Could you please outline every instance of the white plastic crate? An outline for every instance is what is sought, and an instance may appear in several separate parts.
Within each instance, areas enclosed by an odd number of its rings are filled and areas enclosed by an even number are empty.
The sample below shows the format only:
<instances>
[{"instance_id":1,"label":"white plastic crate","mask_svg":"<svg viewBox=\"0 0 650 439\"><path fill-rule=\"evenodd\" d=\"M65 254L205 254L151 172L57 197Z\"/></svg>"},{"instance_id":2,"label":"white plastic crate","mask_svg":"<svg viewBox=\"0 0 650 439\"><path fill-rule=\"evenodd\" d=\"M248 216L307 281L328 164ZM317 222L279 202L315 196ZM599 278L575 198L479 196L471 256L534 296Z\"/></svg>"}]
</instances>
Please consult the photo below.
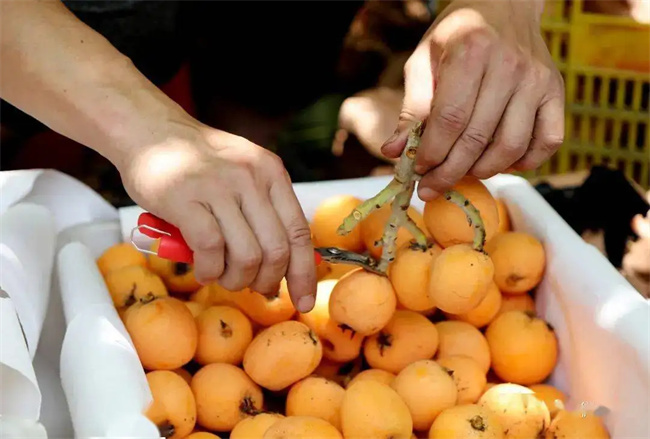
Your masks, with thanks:
<instances>
[{"instance_id":1,"label":"white plastic crate","mask_svg":"<svg viewBox=\"0 0 650 439\"><path fill-rule=\"evenodd\" d=\"M537 312L555 328L560 344L559 362L550 381L567 393L571 407L585 401L595 406L604 405L609 411L604 417L613 439L650 438L650 310L650 306L596 249L586 244L524 179L503 174L485 182L493 194L504 199L508 207L514 229L531 233L543 241L547 256L547 271L536 296ZM119 210L119 220L108 219L104 213L81 223L67 222L72 227L59 234L58 245L59 250L55 273L59 278L53 285L52 293L56 296L61 285L64 307L53 307L48 311L52 326L67 331L61 366L62 385L51 378L58 375L46 369L38 377L41 390L44 395L42 420L51 437L72 437L71 424L76 428L76 437L114 437L123 435L145 438L158 436L140 412L149 400L147 389L142 387L144 375L130 344L130 340L110 302L110 298L95 268L94 259L108 246L121 240L128 240L141 209L134 207ZM311 217L317 205L327 196L346 193L364 198L374 195L390 180L385 177L297 184L295 190L307 216ZM62 345L52 340L45 348L47 358L57 358ZM98 196L79 184L80 189L89 205L97 202ZM53 401L60 401L62 393L66 395L70 408L68 412ZM424 205L415 197L412 204L421 211Z\"/></svg>"}]
</instances>

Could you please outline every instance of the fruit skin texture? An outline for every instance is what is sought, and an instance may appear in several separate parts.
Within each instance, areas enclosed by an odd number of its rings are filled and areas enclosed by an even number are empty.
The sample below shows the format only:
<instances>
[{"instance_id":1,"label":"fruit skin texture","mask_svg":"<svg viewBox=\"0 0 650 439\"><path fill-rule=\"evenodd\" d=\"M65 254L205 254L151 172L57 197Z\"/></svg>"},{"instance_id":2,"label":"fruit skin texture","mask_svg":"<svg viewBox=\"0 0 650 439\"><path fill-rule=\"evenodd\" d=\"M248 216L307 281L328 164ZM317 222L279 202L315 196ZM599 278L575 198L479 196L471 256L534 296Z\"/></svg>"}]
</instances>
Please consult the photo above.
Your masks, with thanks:
<instances>
[{"instance_id":1,"label":"fruit skin texture","mask_svg":"<svg viewBox=\"0 0 650 439\"><path fill-rule=\"evenodd\" d=\"M198 424L207 429L220 432L231 431L238 422L247 417L256 414L263 408L263 395L261 389L239 368L231 364L219 363L214 363L203 367L192 378L191 387L196 400Z\"/></svg>"},{"instance_id":2,"label":"fruit skin texture","mask_svg":"<svg viewBox=\"0 0 650 439\"><path fill-rule=\"evenodd\" d=\"M357 357L355 360L344 363L334 362L325 358L324 357L318 366L314 371L313 375L322 377L334 382L344 387L347 387L351 381L362 370L363 364L361 357Z\"/></svg>"},{"instance_id":3,"label":"fruit skin texture","mask_svg":"<svg viewBox=\"0 0 650 439\"><path fill-rule=\"evenodd\" d=\"M359 381L370 380L376 381L390 386L397 375L390 372L384 370L378 369L366 369L358 374L348 383L347 387L349 387L355 383Z\"/></svg>"},{"instance_id":4,"label":"fruit skin texture","mask_svg":"<svg viewBox=\"0 0 650 439\"><path fill-rule=\"evenodd\" d=\"M492 368L496 375L503 381L524 385L530 385L540 383L546 379L552 372L557 362L558 350L557 338L545 321L530 314L519 311L510 311L499 316L489 325L485 332L486 338L490 347L490 352L492 360Z\"/></svg>"},{"instance_id":5,"label":"fruit skin texture","mask_svg":"<svg viewBox=\"0 0 650 439\"><path fill-rule=\"evenodd\" d=\"M383 234L385 225L389 218L392 212L392 208L390 204L385 204L368 215L360 224L362 241L372 257L376 259L380 259L383 248L375 244L381 239ZM428 236L430 235L426 228L422 214L416 210L413 206L409 206L407 213L418 227ZM400 227L397 232L396 243L396 249L415 238L406 228Z\"/></svg>"},{"instance_id":6,"label":"fruit skin texture","mask_svg":"<svg viewBox=\"0 0 650 439\"><path fill-rule=\"evenodd\" d=\"M115 269L106 274L105 281L115 307L120 308L131 305L137 301L146 298L166 297L168 294L167 290L161 278L142 265L133 265Z\"/></svg>"},{"instance_id":7,"label":"fruit skin texture","mask_svg":"<svg viewBox=\"0 0 650 439\"><path fill-rule=\"evenodd\" d=\"M458 389L458 393L457 404L471 404L476 402L483 393L487 383L487 379L479 364L472 358L465 356L457 355L459 356L451 356L439 359L438 364L452 372L452 377Z\"/></svg>"},{"instance_id":8,"label":"fruit skin texture","mask_svg":"<svg viewBox=\"0 0 650 439\"><path fill-rule=\"evenodd\" d=\"M535 394L536 397L544 402L549 410L552 420L564 406L566 402L566 395L561 391L555 387L547 384L536 384L528 386ZM556 400L560 401L556 406Z\"/></svg>"},{"instance_id":9,"label":"fruit skin texture","mask_svg":"<svg viewBox=\"0 0 650 439\"><path fill-rule=\"evenodd\" d=\"M147 418L157 425L161 433L170 432L174 433L168 439L181 439L191 433L195 426L197 414L195 399L190 387L184 379L174 372L161 370L147 373L146 378L154 400L146 412Z\"/></svg>"},{"instance_id":10,"label":"fruit skin texture","mask_svg":"<svg viewBox=\"0 0 650 439\"><path fill-rule=\"evenodd\" d=\"M491 258L494 265L494 279L501 292L508 294L523 294L531 290L539 284L544 273L546 261L544 248L540 241L533 236L523 232L506 232L499 234L485 244L485 250Z\"/></svg>"},{"instance_id":11,"label":"fruit skin texture","mask_svg":"<svg viewBox=\"0 0 650 439\"><path fill-rule=\"evenodd\" d=\"M363 242L361 238L361 227L356 227L348 234L344 236L338 234L337 229L347 215L354 209L359 206L362 202L359 198L349 195L336 195L323 200L315 210L310 226L314 243L318 246L323 247L336 247L356 252L362 252L364 248Z\"/></svg>"},{"instance_id":12,"label":"fruit skin texture","mask_svg":"<svg viewBox=\"0 0 650 439\"><path fill-rule=\"evenodd\" d=\"M501 307L502 299L502 295L495 282L491 281L489 285L486 295L480 303L474 308L466 313L455 315L446 313L448 318L454 320L458 320L466 322L480 329L489 324L497 315Z\"/></svg>"},{"instance_id":13,"label":"fruit skin texture","mask_svg":"<svg viewBox=\"0 0 650 439\"><path fill-rule=\"evenodd\" d=\"M263 330L255 337L244 354L243 367L247 374L259 385L273 391L281 390L306 377L314 371L322 359L322 344L314 332L304 324L297 321L292 320L279 323Z\"/></svg>"},{"instance_id":14,"label":"fruit skin texture","mask_svg":"<svg viewBox=\"0 0 650 439\"><path fill-rule=\"evenodd\" d=\"M467 356L476 360L486 374L490 368L491 361L490 352L490 348L484 335L476 328L468 323L459 321L444 321L436 323L439 336L439 345L436 357L438 359L450 356L461 355Z\"/></svg>"},{"instance_id":15,"label":"fruit skin texture","mask_svg":"<svg viewBox=\"0 0 650 439\"><path fill-rule=\"evenodd\" d=\"M230 434L230 439L260 439L267 430L277 421L284 418L284 415L277 413L262 413L257 415L243 419L234 427Z\"/></svg>"},{"instance_id":16,"label":"fruit skin texture","mask_svg":"<svg viewBox=\"0 0 650 439\"><path fill-rule=\"evenodd\" d=\"M320 339L323 346L323 356L330 360L338 362L344 362L351 361L359 356L364 337L345 327L340 325L329 316L329 301L333 287L337 284L337 280L332 279L318 282L317 287L316 302L314 307L309 313L298 313L297 320L305 324L314 331Z\"/></svg>"},{"instance_id":17,"label":"fruit skin texture","mask_svg":"<svg viewBox=\"0 0 650 439\"><path fill-rule=\"evenodd\" d=\"M105 250L99 257L96 262L99 270L104 278L110 271L124 267L136 265L147 267L147 259L145 255L136 249L134 247L131 243L118 243Z\"/></svg>"},{"instance_id":18,"label":"fruit skin texture","mask_svg":"<svg viewBox=\"0 0 650 439\"><path fill-rule=\"evenodd\" d=\"M601 419L592 412L586 410L584 414L580 410L571 411L561 410L553 420L546 432L545 437L547 439L610 439L609 433Z\"/></svg>"},{"instance_id":19,"label":"fruit skin texture","mask_svg":"<svg viewBox=\"0 0 650 439\"><path fill-rule=\"evenodd\" d=\"M275 422L263 435L261 439L343 439L342 435L335 427L324 420L316 417L306 416L288 416Z\"/></svg>"},{"instance_id":20,"label":"fruit skin texture","mask_svg":"<svg viewBox=\"0 0 650 439\"><path fill-rule=\"evenodd\" d=\"M430 267L435 259L439 256L442 250L439 246L433 244L425 251L420 250L410 242L406 242L396 251L395 260L390 264L388 274L396 295L399 304L405 308L416 311L425 311L434 308L435 304L429 296L428 289L430 274Z\"/></svg>"},{"instance_id":21,"label":"fruit skin texture","mask_svg":"<svg viewBox=\"0 0 650 439\"><path fill-rule=\"evenodd\" d=\"M237 365L241 363L246 349L252 341L253 331L250 321L240 310L227 306L213 306L203 311L196 319L198 331L198 343L194 359L201 365L220 362Z\"/></svg>"},{"instance_id":22,"label":"fruit skin texture","mask_svg":"<svg viewBox=\"0 0 650 439\"><path fill-rule=\"evenodd\" d=\"M180 263L161 258L153 254L148 254L148 266L153 272L160 276L169 290L178 293L192 293L198 290L201 286L196 280L194 276L194 269L192 264ZM160 242L157 240L151 245L151 251L156 252Z\"/></svg>"},{"instance_id":23,"label":"fruit skin texture","mask_svg":"<svg viewBox=\"0 0 650 439\"><path fill-rule=\"evenodd\" d=\"M171 297L162 297L146 303L138 302L128 308L124 316L124 323L127 330L130 335L141 362L145 369L152 370L171 370L179 368L189 362L194 357L198 341L198 331L193 315L181 300Z\"/></svg>"},{"instance_id":24,"label":"fruit skin texture","mask_svg":"<svg viewBox=\"0 0 650 439\"><path fill-rule=\"evenodd\" d=\"M316 417L324 420L333 425L336 429L341 430L340 414L340 409L345 393L345 389L336 383L321 377L308 377L292 385L288 393L286 401L286 416L307 416Z\"/></svg>"},{"instance_id":25,"label":"fruit skin texture","mask_svg":"<svg viewBox=\"0 0 650 439\"><path fill-rule=\"evenodd\" d=\"M367 338L364 343L364 355L367 362L372 368L381 369L397 374L405 367L412 362L433 357L438 347L438 334L435 325L422 315L414 311L402 310L397 310L384 328L378 333Z\"/></svg>"},{"instance_id":26,"label":"fruit skin texture","mask_svg":"<svg viewBox=\"0 0 650 439\"><path fill-rule=\"evenodd\" d=\"M500 308L497 316L502 314L508 311L515 310L535 312L536 308L534 300L529 294L523 294L514 296L508 295L502 295L502 299Z\"/></svg>"},{"instance_id":27,"label":"fruit skin texture","mask_svg":"<svg viewBox=\"0 0 650 439\"><path fill-rule=\"evenodd\" d=\"M462 404L443 410L433 423L428 433L428 439L504 439L504 431L497 417L490 411L475 404Z\"/></svg>"},{"instance_id":28,"label":"fruit skin texture","mask_svg":"<svg viewBox=\"0 0 650 439\"><path fill-rule=\"evenodd\" d=\"M445 248L453 245L473 242L474 228L469 225L465 214L462 209L446 199L443 195L425 204L423 215L426 227L436 242ZM487 188L480 180L467 176L459 181L452 189L460 193L468 199L479 211L486 230L486 240L490 240L497 232L499 221L498 211L496 201Z\"/></svg>"},{"instance_id":29,"label":"fruit skin texture","mask_svg":"<svg viewBox=\"0 0 650 439\"><path fill-rule=\"evenodd\" d=\"M240 292L235 290L235 292L227 290L215 283L211 283L203 286L189 296L189 300L203 304L206 308L213 305L225 305L240 308L236 301L236 300Z\"/></svg>"},{"instance_id":30,"label":"fruit skin texture","mask_svg":"<svg viewBox=\"0 0 650 439\"><path fill-rule=\"evenodd\" d=\"M281 281L279 292L276 296L265 296L249 289L247 289L235 294L236 305L254 322L266 327L291 319L296 311L291 302L287 287L286 278Z\"/></svg>"},{"instance_id":31,"label":"fruit skin texture","mask_svg":"<svg viewBox=\"0 0 650 439\"><path fill-rule=\"evenodd\" d=\"M436 307L445 312L453 314L461 314L466 313L477 307L486 296L490 285L493 281L494 267L490 257L483 253L473 250L469 244L459 244L444 249L438 257L432 263L428 290L429 297Z\"/></svg>"},{"instance_id":32,"label":"fruit skin texture","mask_svg":"<svg viewBox=\"0 0 650 439\"><path fill-rule=\"evenodd\" d=\"M377 333L388 323L396 309L396 297L392 285L388 279L379 275L365 271L362 267L350 272L341 278L333 289L330 297L329 306L330 317L340 324L345 324L363 336L367 336Z\"/></svg>"},{"instance_id":33,"label":"fruit skin texture","mask_svg":"<svg viewBox=\"0 0 650 439\"><path fill-rule=\"evenodd\" d=\"M341 409L341 420L343 436L347 439L410 439L413 431L413 423L408 406L392 388L384 384L370 380L365 380L357 382L346 390Z\"/></svg>"},{"instance_id":34,"label":"fruit skin texture","mask_svg":"<svg viewBox=\"0 0 650 439\"><path fill-rule=\"evenodd\" d=\"M534 393L526 387L515 384L506 383L494 386L485 392L478 401L478 405L493 412L498 419L504 430L504 439L522 439L539 438L550 424L550 414L544 402L535 397Z\"/></svg>"},{"instance_id":35,"label":"fruit skin texture","mask_svg":"<svg viewBox=\"0 0 650 439\"><path fill-rule=\"evenodd\" d=\"M458 391L455 382L446 370L436 362L432 360L420 360L409 365L398 374L391 386L408 406L413 422L413 429L420 431L427 431L435 419L443 410L454 406L457 402Z\"/></svg>"}]
</instances>

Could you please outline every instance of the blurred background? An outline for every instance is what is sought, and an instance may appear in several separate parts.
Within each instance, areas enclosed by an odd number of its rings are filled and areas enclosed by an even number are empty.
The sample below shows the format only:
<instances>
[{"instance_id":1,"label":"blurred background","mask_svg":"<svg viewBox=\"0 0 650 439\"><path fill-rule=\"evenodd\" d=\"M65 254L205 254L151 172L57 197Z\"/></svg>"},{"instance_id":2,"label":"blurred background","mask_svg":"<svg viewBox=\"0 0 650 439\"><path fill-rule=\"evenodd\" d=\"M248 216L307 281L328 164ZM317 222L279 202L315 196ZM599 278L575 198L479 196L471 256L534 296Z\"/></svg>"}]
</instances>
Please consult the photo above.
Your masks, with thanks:
<instances>
[{"instance_id":1,"label":"blurred background","mask_svg":"<svg viewBox=\"0 0 650 439\"><path fill-rule=\"evenodd\" d=\"M379 154L379 147L394 129L401 104L404 62L447 1L406 0L400 1L243 1L69 1L64 2L80 19L105 36L162 90L202 122L243 136L279 154L295 182L358 177L391 173L393 167ZM650 0L547 0L541 31L566 83L566 133L563 148L539 170L524 174L578 233L599 248L647 298L650 294L650 109ZM85 182L116 206L133 204L124 191L116 169L98 154L61 136L3 101L0 108L0 169L55 168Z\"/></svg>"}]
</instances>

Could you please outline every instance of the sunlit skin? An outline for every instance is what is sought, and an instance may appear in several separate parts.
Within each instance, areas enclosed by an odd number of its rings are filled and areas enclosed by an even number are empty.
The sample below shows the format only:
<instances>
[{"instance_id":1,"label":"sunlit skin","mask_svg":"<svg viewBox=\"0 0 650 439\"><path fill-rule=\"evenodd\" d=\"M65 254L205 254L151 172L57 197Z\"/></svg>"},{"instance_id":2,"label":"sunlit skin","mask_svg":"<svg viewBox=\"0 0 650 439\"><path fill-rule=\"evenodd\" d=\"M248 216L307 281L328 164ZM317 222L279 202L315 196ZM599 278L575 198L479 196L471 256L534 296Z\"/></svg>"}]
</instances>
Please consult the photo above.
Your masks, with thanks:
<instances>
[{"instance_id":1,"label":"sunlit skin","mask_svg":"<svg viewBox=\"0 0 650 439\"><path fill-rule=\"evenodd\" d=\"M200 283L217 282L233 292L248 287L263 294L275 294L282 277L286 277L292 301L298 310L306 313L314 306L317 276L309 227L282 162L276 155L242 137L206 126L192 117L140 73L131 62L99 34L81 22L59 1L24 0L17 2L0 2L1 97L57 132L102 154L118 168L128 195L143 208L178 227L194 253L195 277ZM404 146L408 126L415 120L427 121L418 159L418 172L425 174L418 191L421 198L428 200L469 172L482 178L510 168L533 169L553 153L561 141L563 129L563 85L538 30L543 0L503 1L497 5L481 0L453 0L432 26L407 62L405 97L396 140L387 142L382 151L389 159L397 157Z\"/></svg>"},{"instance_id":2,"label":"sunlit skin","mask_svg":"<svg viewBox=\"0 0 650 439\"><path fill-rule=\"evenodd\" d=\"M452 0L437 18L405 65L405 94L396 136L383 144L382 151L387 157L398 157L404 147L409 127L419 120L427 120L414 170L423 176L417 192L424 201L434 199L468 173L479 178L485 178L510 169L524 170L536 168L553 154L562 143L564 131L564 88L561 76L554 63L538 28L544 5L542 0L506 0L495 3L482 0Z\"/></svg>"}]
</instances>

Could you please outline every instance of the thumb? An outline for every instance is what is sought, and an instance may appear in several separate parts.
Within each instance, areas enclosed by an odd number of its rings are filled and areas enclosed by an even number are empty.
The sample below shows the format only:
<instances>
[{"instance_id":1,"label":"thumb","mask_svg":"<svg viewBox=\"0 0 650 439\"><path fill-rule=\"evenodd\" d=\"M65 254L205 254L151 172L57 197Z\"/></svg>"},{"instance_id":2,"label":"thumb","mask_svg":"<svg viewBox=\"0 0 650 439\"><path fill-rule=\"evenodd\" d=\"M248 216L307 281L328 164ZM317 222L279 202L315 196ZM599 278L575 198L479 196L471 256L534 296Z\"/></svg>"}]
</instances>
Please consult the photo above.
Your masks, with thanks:
<instances>
[{"instance_id":1,"label":"thumb","mask_svg":"<svg viewBox=\"0 0 650 439\"><path fill-rule=\"evenodd\" d=\"M404 88L404 97L395 133L381 146L381 151L387 158L395 158L399 157L406 144L409 130L417 123L425 120L429 116L433 96L434 80L429 44L425 41L413 53L406 63L404 70L405 83Z\"/></svg>"}]
</instances>

